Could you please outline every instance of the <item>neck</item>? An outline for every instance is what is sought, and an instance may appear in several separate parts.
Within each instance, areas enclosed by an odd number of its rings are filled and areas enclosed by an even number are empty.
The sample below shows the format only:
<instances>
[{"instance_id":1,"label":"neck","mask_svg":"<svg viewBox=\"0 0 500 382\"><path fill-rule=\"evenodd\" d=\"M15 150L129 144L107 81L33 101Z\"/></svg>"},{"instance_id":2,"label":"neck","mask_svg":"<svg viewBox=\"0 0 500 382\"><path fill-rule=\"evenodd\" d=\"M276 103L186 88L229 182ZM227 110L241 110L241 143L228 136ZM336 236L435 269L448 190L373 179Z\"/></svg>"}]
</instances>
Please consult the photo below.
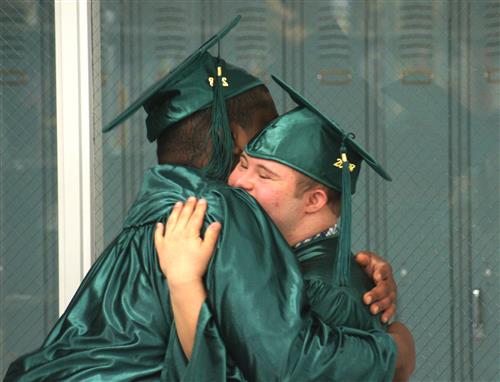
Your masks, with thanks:
<instances>
[{"instance_id":1,"label":"neck","mask_svg":"<svg viewBox=\"0 0 500 382\"><path fill-rule=\"evenodd\" d=\"M337 223L338 216L332 212L329 208L325 208L313 214L308 214L304 216L290 232L285 235L286 240L291 247L298 243L324 231L333 226Z\"/></svg>"}]
</instances>

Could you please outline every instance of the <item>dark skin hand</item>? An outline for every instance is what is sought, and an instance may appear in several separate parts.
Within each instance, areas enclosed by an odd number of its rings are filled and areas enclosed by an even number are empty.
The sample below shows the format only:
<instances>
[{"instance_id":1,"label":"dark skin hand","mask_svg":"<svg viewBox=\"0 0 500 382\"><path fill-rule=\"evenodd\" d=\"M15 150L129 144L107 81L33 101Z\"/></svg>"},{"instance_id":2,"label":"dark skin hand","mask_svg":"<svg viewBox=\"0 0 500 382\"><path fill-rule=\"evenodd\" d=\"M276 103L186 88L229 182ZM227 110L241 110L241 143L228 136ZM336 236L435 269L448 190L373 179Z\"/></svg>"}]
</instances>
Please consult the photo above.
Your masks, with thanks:
<instances>
[{"instance_id":1,"label":"dark skin hand","mask_svg":"<svg viewBox=\"0 0 500 382\"><path fill-rule=\"evenodd\" d=\"M358 264L362 267L364 271L375 283L375 287L364 294L363 299L364 303L370 306L370 310L372 314L376 314L382 311L381 322L386 323L395 315L396 311L397 286L394 279L391 265L379 256L372 252L367 251L363 251L356 254L355 259Z\"/></svg>"}]
</instances>

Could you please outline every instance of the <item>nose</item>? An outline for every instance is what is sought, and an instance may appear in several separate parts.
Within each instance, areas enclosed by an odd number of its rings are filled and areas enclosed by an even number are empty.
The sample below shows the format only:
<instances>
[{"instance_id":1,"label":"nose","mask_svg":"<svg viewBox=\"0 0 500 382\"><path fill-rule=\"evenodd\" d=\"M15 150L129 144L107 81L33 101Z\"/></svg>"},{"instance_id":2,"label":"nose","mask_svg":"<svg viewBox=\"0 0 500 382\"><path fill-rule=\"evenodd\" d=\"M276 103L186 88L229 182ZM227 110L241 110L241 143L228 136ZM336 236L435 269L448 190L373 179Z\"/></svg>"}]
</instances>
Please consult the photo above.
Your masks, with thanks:
<instances>
[{"instance_id":1,"label":"nose","mask_svg":"<svg viewBox=\"0 0 500 382\"><path fill-rule=\"evenodd\" d=\"M234 179L234 186L240 188L244 189L245 191L250 192L253 190L253 183L250 178L250 177L245 174L238 177L239 178Z\"/></svg>"}]
</instances>

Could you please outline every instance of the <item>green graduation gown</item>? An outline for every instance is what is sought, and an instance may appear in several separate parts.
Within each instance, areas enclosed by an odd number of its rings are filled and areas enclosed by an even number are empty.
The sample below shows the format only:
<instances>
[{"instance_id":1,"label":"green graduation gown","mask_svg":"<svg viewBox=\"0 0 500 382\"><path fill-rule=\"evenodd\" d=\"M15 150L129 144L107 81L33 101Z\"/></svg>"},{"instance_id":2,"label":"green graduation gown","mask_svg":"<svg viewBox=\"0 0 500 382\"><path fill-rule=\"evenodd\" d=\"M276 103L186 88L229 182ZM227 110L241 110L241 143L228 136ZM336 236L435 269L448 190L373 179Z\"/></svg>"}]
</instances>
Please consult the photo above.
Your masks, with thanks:
<instances>
[{"instance_id":1,"label":"green graduation gown","mask_svg":"<svg viewBox=\"0 0 500 382\"><path fill-rule=\"evenodd\" d=\"M200 171L179 166L159 165L148 171L139 196L129 213L122 231L91 268L68 307L39 349L15 361L7 372L5 381L66 380L146 380L173 379L196 380L176 372L179 344L173 322L166 282L160 270L153 242L155 223L165 217L176 202L192 195L207 199L209 208L206 217L207 224L216 220L222 222L223 228L206 276L207 302L201 310L192 363L204 371L203 380L222 380L232 378L226 372L228 363L238 365L234 377L244 375L247 380L271 381L276 380L386 380L393 376L396 349L389 335L377 330L369 332L341 327L331 328L316 317L309 309L301 272L294 255L275 226L252 198L244 192L203 178Z\"/></svg>"},{"instance_id":2,"label":"green graduation gown","mask_svg":"<svg viewBox=\"0 0 500 382\"><path fill-rule=\"evenodd\" d=\"M346 326L366 330L377 329L384 330L385 326L380 323L380 315L375 316L370 313L368 308L362 301L363 294L372 289L374 285L371 280L355 262L351 260L350 269L350 284L346 286L341 286L335 283L333 275L336 269L336 257L338 242L338 235L327 237L321 237L307 242L296 248L295 252L301 268L311 309L316 314L326 323L332 327L339 326Z\"/></svg>"},{"instance_id":3,"label":"green graduation gown","mask_svg":"<svg viewBox=\"0 0 500 382\"><path fill-rule=\"evenodd\" d=\"M335 284L333 275L336 269L336 257L338 241L337 234L326 237L319 235L302 243L293 249L302 273L310 310L333 330L340 325L373 332L385 330L385 326L381 324L379 315L372 315L362 301L363 294L373 288L373 284L371 280L353 260L350 265L350 284L346 286L340 286ZM167 358L172 366L168 372L168 376L175 372L175 377L166 379L191 381L206 380L222 380L223 366L220 365L219 375L215 374L214 360L212 359L211 373L199 366L208 360L200 361L200 355L195 351L189 364L185 358L180 344L174 344ZM345 375L321 374L320 380L337 380L337 376L342 380L361 380L365 381L392 380L392 374L388 373L384 375L375 371L362 376L345 370ZM232 360L228 357L225 379L233 381L245 381L244 377ZM366 341L362 346L373 345L369 336L360 332L352 332L358 335ZM208 314L206 305L202 311L202 317L207 318ZM215 328L210 328L211 335L215 334ZM357 354L352 353L352 358L356 360ZM356 351L354 347L347 351ZM225 346L220 342L219 347ZM308 370L309 378L312 374ZM292 380L301 380L296 377Z\"/></svg>"}]
</instances>

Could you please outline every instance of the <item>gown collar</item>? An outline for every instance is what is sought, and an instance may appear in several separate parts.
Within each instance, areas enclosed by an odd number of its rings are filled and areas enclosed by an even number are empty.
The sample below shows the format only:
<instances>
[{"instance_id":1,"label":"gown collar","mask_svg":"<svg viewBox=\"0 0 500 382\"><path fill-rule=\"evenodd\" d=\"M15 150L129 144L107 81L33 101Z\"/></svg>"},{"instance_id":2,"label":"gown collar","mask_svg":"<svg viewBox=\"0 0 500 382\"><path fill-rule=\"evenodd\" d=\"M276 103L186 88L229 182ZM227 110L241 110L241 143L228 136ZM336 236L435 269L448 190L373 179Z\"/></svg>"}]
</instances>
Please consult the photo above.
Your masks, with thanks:
<instances>
[{"instance_id":1,"label":"gown collar","mask_svg":"<svg viewBox=\"0 0 500 382\"><path fill-rule=\"evenodd\" d=\"M311 242L321 239L323 239L331 237L338 236L339 232L339 228L340 219L338 219L336 224L321 232L298 243L294 245L293 249L298 249L304 245Z\"/></svg>"}]
</instances>

